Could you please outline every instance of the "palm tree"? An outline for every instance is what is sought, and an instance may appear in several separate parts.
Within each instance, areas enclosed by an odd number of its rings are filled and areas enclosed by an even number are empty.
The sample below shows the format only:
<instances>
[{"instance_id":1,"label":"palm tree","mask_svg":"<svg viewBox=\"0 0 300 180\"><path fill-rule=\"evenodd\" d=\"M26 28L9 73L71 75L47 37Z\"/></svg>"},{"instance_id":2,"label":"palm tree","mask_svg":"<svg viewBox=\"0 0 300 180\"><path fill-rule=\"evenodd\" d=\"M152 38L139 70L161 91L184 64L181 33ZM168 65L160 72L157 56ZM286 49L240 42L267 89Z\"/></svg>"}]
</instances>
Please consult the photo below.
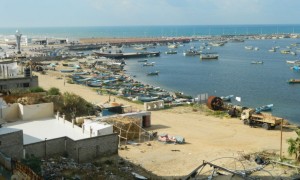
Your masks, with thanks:
<instances>
[{"instance_id":1,"label":"palm tree","mask_svg":"<svg viewBox=\"0 0 300 180\"><path fill-rule=\"evenodd\" d=\"M298 129L294 131L298 134L297 135L296 139L290 138L287 140L288 145L289 143L288 151L289 155L295 155L295 158L299 163L300 159L300 129Z\"/></svg>"}]
</instances>

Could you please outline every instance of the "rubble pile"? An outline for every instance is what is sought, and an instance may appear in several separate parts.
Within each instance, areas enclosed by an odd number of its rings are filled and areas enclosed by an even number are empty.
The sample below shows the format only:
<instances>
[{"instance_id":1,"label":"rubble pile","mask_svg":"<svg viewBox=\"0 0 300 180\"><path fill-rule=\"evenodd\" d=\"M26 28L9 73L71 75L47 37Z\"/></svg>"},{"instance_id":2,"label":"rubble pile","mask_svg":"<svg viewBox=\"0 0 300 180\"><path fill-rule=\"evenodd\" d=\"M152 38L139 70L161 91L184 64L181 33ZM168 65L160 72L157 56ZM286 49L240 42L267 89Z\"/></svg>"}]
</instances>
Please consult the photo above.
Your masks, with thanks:
<instances>
[{"instance_id":1,"label":"rubble pile","mask_svg":"<svg viewBox=\"0 0 300 180\"><path fill-rule=\"evenodd\" d=\"M114 179L118 180L121 179L127 180L134 179L138 176L139 177L145 177L141 175L145 175L146 177L155 178L159 178L154 175L137 166L136 166L129 162L117 156L113 156L111 157L107 157L100 159L95 160L93 163L79 163L75 162L75 160L63 157L53 158L44 161L41 167L42 171L42 175L44 179L49 179L47 180L56 179L87 179L91 180L95 179Z\"/></svg>"}]
</instances>

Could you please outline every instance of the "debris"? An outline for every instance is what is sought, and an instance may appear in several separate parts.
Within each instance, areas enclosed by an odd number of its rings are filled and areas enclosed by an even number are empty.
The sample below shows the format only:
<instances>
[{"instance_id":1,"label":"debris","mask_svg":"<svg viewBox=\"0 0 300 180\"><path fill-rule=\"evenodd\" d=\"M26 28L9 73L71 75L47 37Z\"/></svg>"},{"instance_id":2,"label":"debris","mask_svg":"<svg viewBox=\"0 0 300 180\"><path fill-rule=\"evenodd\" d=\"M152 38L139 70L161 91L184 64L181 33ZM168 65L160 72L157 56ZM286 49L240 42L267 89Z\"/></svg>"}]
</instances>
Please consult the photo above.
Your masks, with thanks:
<instances>
[{"instance_id":1,"label":"debris","mask_svg":"<svg viewBox=\"0 0 300 180\"><path fill-rule=\"evenodd\" d=\"M134 172L132 172L132 174L136 179L141 180L146 180L147 178L138 174Z\"/></svg>"},{"instance_id":2,"label":"debris","mask_svg":"<svg viewBox=\"0 0 300 180\"><path fill-rule=\"evenodd\" d=\"M185 143L185 141L184 137L180 136L173 136L166 134L163 133L163 134L158 135L158 140L164 142L170 143L174 143L174 144L176 143L181 144Z\"/></svg>"},{"instance_id":3,"label":"debris","mask_svg":"<svg viewBox=\"0 0 300 180\"><path fill-rule=\"evenodd\" d=\"M175 149L173 150L170 151L176 152L180 152L180 150Z\"/></svg>"}]
</instances>

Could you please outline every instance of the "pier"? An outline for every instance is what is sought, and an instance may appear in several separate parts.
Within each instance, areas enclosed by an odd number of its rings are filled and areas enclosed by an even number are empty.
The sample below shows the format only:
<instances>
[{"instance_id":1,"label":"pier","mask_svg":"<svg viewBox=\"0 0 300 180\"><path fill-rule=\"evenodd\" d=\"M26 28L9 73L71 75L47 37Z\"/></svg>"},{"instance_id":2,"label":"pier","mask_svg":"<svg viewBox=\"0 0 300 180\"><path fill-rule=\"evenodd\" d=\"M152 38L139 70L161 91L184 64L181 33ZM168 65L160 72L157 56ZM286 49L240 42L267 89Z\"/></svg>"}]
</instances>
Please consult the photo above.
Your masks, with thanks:
<instances>
[{"instance_id":1,"label":"pier","mask_svg":"<svg viewBox=\"0 0 300 180\"><path fill-rule=\"evenodd\" d=\"M78 41L83 44L91 44L95 43L100 44L121 45L126 44L124 45L141 44L145 44L160 43L164 44L169 43L189 43L191 39L186 37L180 38L182 37L174 37L164 38L155 37L151 38L82 38Z\"/></svg>"}]
</instances>

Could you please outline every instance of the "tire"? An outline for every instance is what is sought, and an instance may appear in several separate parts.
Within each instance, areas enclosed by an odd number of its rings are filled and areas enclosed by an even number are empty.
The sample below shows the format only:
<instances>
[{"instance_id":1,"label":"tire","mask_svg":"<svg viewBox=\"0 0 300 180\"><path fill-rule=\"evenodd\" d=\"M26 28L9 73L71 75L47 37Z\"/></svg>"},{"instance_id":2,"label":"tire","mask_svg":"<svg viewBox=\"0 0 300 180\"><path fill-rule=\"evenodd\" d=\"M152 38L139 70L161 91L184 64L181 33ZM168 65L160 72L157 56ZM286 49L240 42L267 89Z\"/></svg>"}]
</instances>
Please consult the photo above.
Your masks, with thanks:
<instances>
[{"instance_id":1,"label":"tire","mask_svg":"<svg viewBox=\"0 0 300 180\"><path fill-rule=\"evenodd\" d=\"M243 121L244 125L249 125L249 120L248 119L244 119Z\"/></svg>"},{"instance_id":2,"label":"tire","mask_svg":"<svg viewBox=\"0 0 300 180\"><path fill-rule=\"evenodd\" d=\"M271 128L270 124L266 123L265 122L262 126L264 129L268 130L272 129Z\"/></svg>"}]
</instances>

